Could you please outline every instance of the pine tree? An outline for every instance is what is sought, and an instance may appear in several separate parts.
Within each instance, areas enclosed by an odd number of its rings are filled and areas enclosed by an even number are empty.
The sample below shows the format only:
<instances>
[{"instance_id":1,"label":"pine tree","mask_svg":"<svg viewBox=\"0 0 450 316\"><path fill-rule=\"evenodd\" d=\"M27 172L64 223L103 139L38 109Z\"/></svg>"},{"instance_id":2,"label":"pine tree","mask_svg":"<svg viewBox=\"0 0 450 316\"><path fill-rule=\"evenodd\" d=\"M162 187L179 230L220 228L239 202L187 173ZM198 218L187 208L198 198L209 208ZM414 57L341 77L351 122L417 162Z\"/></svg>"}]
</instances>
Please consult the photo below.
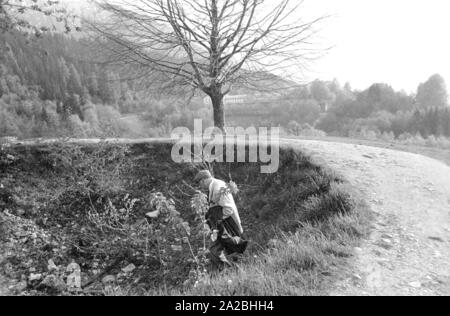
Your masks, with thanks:
<instances>
[{"instance_id":1,"label":"pine tree","mask_svg":"<svg viewBox=\"0 0 450 316\"><path fill-rule=\"evenodd\" d=\"M447 108L440 110L439 117L440 127L439 131L441 136L445 137L447 136L448 126L448 110Z\"/></svg>"},{"instance_id":2,"label":"pine tree","mask_svg":"<svg viewBox=\"0 0 450 316\"><path fill-rule=\"evenodd\" d=\"M82 95L83 91L83 87L81 82L81 78L77 70L73 64L71 64L69 68L70 69L70 73L68 85L68 92L73 94Z\"/></svg>"},{"instance_id":3,"label":"pine tree","mask_svg":"<svg viewBox=\"0 0 450 316\"><path fill-rule=\"evenodd\" d=\"M74 115L78 115L82 120L83 116L81 107L81 103L79 95L75 94L70 94L66 102L65 103L65 114Z\"/></svg>"},{"instance_id":4,"label":"pine tree","mask_svg":"<svg viewBox=\"0 0 450 316\"><path fill-rule=\"evenodd\" d=\"M95 73L95 72L91 74L88 80L88 82L89 92L91 96L97 96L99 93L99 84L97 78L98 73Z\"/></svg>"},{"instance_id":5,"label":"pine tree","mask_svg":"<svg viewBox=\"0 0 450 316\"><path fill-rule=\"evenodd\" d=\"M120 95L120 81L117 75L112 72L113 71L107 70L102 71L102 79L99 85L99 93L101 98L105 104L112 105L116 105L119 99Z\"/></svg>"},{"instance_id":6,"label":"pine tree","mask_svg":"<svg viewBox=\"0 0 450 316\"><path fill-rule=\"evenodd\" d=\"M0 98L4 95L6 95L10 93L9 88L6 79L7 74L8 76L8 71L5 65L1 64L0 65Z\"/></svg>"},{"instance_id":7,"label":"pine tree","mask_svg":"<svg viewBox=\"0 0 450 316\"><path fill-rule=\"evenodd\" d=\"M58 62L58 66L60 78L60 100L64 100L65 98L65 94L67 93L68 89L68 84L70 76L70 72L69 68L68 68L65 60L61 57Z\"/></svg>"},{"instance_id":8,"label":"pine tree","mask_svg":"<svg viewBox=\"0 0 450 316\"><path fill-rule=\"evenodd\" d=\"M433 108L432 112L431 123L431 130L432 134L436 136L440 136L441 125L440 118L440 110L437 108Z\"/></svg>"},{"instance_id":9,"label":"pine tree","mask_svg":"<svg viewBox=\"0 0 450 316\"><path fill-rule=\"evenodd\" d=\"M81 96L80 102L82 107L87 104L91 102L91 96L90 96L88 88L84 87L83 90L83 92Z\"/></svg>"},{"instance_id":10,"label":"pine tree","mask_svg":"<svg viewBox=\"0 0 450 316\"><path fill-rule=\"evenodd\" d=\"M414 113L412 117L410 124L409 122L409 127L408 129L411 134L414 134L421 133L423 137L424 136L423 123L423 117L421 112L417 109Z\"/></svg>"}]
</instances>

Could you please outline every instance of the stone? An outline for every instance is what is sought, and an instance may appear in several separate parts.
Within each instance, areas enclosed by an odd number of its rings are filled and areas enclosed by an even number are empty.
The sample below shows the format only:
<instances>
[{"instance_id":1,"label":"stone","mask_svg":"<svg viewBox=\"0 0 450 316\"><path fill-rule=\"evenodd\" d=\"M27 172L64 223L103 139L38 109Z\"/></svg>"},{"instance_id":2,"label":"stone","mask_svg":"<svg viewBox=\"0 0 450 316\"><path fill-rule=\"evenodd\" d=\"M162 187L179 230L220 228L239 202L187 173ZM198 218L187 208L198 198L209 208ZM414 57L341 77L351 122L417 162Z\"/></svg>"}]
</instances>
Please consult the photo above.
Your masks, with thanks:
<instances>
[{"instance_id":1,"label":"stone","mask_svg":"<svg viewBox=\"0 0 450 316\"><path fill-rule=\"evenodd\" d=\"M119 273L118 273L116 277L116 281L120 281L119 282L124 280L128 277L128 273L121 272Z\"/></svg>"},{"instance_id":2,"label":"stone","mask_svg":"<svg viewBox=\"0 0 450 316\"><path fill-rule=\"evenodd\" d=\"M175 245L171 245L171 249L175 252L179 252L183 251L183 247L181 246Z\"/></svg>"},{"instance_id":3,"label":"stone","mask_svg":"<svg viewBox=\"0 0 450 316\"><path fill-rule=\"evenodd\" d=\"M430 240L442 243L446 242L442 239L443 238L438 237L430 236L432 237L429 237Z\"/></svg>"},{"instance_id":4,"label":"stone","mask_svg":"<svg viewBox=\"0 0 450 316\"><path fill-rule=\"evenodd\" d=\"M70 274L67 276L67 281L66 279L67 286L70 290L74 290L82 288L81 287L81 269L80 267L77 263L73 262L67 266L66 271L66 272Z\"/></svg>"},{"instance_id":5,"label":"stone","mask_svg":"<svg viewBox=\"0 0 450 316\"><path fill-rule=\"evenodd\" d=\"M19 283L15 285L13 289L16 294L22 293L23 292L27 289L28 285L26 281L23 281L19 282Z\"/></svg>"},{"instance_id":6,"label":"stone","mask_svg":"<svg viewBox=\"0 0 450 316\"><path fill-rule=\"evenodd\" d=\"M159 217L160 213L160 211L153 211L155 212L150 212L146 214L146 217L152 219L157 219Z\"/></svg>"},{"instance_id":7,"label":"stone","mask_svg":"<svg viewBox=\"0 0 450 316\"><path fill-rule=\"evenodd\" d=\"M78 271L76 271L68 276L67 279L67 287L70 289L81 289L81 273Z\"/></svg>"},{"instance_id":8,"label":"stone","mask_svg":"<svg viewBox=\"0 0 450 316\"><path fill-rule=\"evenodd\" d=\"M71 274L72 273L77 272L81 273L81 269L80 267L77 263L73 262L67 266L66 271L67 272Z\"/></svg>"},{"instance_id":9,"label":"stone","mask_svg":"<svg viewBox=\"0 0 450 316\"><path fill-rule=\"evenodd\" d=\"M41 283L39 286L40 289L44 289L48 290L52 292L60 293L65 291L66 289L66 285L63 280L54 275L48 275Z\"/></svg>"},{"instance_id":10,"label":"stone","mask_svg":"<svg viewBox=\"0 0 450 316\"><path fill-rule=\"evenodd\" d=\"M131 264L121 270L124 272L125 273L132 273L136 268L134 264Z\"/></svg>"},{"instance_id":11,"label":"stone","mask_svg":"<svg viewBox=\"0 0 450 316\"><path fill-rule=\"evenodd\" d=\"M380 251L376 250L373 251L373 252L376 256L381 257L383 255Z\"/></svg>"},{"instance_id":12,"label":"stone","mask_svg":"<svg viewBox=\"0 0 450 316\"><path fill-rule=\"evenodd\" d=\"M361 282L362 278L360 275L356 274L353 275L354 279L359 280L360 280Z\"/></svg>"},{"instance_id":13,"label":"stone","mask_svg":"<svg viewBox=\"0 0 450 316\"><path fill-rule=\"evenodd\" d=\"M392 241L388 239L382 239L378 244L378 246L386 250L390 250L394 247L392 245Z\"/></svg>"},{"instance_id":14,"label":"stone","mask_svg":"<svg viewBox=\"0 0 450 316\"><path fill-rule=\"evenodd\" d=\"M48 265L47 267L49 272L53 272L58 270L58 268L52 259L51 259L49 260L48 261Z\"/></svg>"},{"instance_id":15,"label":"stone","mask_svg":"<svg viewBox=\"0 0 450 316\"><path fill-rule=\"evenodd\" d=\"M410 287L418 289L422 287L422 284L419 282L413 282L409 284Z\"/></svg>"},{"instance_id":16,"label":"stone","mask_svg":"<svg viewBox=\"0 0 450 316\"><path fill-rule=\"evenodd\" d=\"M102 283L105 285L110 285L116 282L116 277L112 275L107 275L109 276L106 276L102 279Z\"/></svg>"},{"instance_id":17,"label":"stone","mask_svg":"<svg viewBox=\"0 0 450 316\"><path fill-rule=\"evenodd\" d=\"M33 282L42 280L43 277L42 274L34 274L32 273L29 277L29 282Z\"/></svg>"}]
</instances>

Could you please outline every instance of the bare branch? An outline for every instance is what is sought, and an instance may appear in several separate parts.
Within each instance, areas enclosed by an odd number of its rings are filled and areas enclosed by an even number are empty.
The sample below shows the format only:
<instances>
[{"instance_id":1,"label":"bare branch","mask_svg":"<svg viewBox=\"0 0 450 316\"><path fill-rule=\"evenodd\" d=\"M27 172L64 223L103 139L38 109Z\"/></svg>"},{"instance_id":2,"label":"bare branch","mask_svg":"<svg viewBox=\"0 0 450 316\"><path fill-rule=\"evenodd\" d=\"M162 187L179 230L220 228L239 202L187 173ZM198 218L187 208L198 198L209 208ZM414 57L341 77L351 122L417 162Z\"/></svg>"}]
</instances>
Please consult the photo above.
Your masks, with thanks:
<instances>
[{"instance_id":1,"label":"bare branch","mask_svg":"<svg viewBox=\"0 0 450 316\"><path fill-rule=\"evenodd\" d=\"M223 96L231 91L233 84L248 83L272 72L298 69L317 56L318 51L315 47L313 39L316 34L315 26L323 21L326 17L304 21L300 18L300 7L304 1L281 0L117 0L95 0L105 14L96 21L86 21L92 30L100 36L98 43L102 44L106 49L108 61L136 68L146 73L159 73L169 76L170 80L202 91L212 98L214 108L223 106L222 102Z\"/></svg>"}]
</instances>

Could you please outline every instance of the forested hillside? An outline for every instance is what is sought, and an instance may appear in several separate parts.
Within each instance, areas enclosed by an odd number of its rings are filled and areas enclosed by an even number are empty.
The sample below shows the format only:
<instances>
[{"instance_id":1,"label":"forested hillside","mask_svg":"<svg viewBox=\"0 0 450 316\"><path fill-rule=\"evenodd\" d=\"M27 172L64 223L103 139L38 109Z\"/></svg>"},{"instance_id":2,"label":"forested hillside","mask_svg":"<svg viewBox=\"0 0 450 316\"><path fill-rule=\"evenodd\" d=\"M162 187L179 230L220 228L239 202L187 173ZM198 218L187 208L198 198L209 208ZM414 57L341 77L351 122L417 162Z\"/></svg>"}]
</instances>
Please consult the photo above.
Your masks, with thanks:
<instances>
[{"instance_id":1,"label":"forested hillside","mask_svg":"<svg viewBox=\"0 0 450 316\"><path fill-rule=\"evenodd\" d=\"M0 34L0 136L32 137L55 136L158 136L170 130L172 125L190 126L188 120L198 111L208 114L201 101L192 101L189 107L178 99L146 91L144 85L136 86L136 81L130 80L118 70L94 62L93 43L84 38L75 38L60 34L46 34L38 39L30 39L17 32ZM145 113L147 135L137 135L133 133L134 127L130 122L121 120L122 114Z\"/></svg>"}]
</instances>

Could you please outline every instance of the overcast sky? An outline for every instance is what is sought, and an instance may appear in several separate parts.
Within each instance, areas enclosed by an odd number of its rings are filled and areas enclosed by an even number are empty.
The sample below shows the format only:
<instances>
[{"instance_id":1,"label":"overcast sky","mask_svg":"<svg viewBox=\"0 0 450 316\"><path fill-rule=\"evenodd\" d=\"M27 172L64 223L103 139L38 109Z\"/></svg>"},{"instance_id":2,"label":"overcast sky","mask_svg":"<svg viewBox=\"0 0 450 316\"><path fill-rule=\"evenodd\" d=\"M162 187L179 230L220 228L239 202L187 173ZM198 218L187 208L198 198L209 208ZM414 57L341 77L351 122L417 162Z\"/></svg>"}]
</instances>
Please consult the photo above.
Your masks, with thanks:
<instances>
[{"instance_id":1,"label":"overcast sky","mask_svg":"<svg viewBox=\"0 0 450 316\"><path fill-rule=\"evenodd\" d=\"M349 81L354 88L363 89L376 82L390 83L395 89L413 92L417 89L418 84L426 80L435 73L439 73L447 80L447 86L450 86L450 37L448 33L450 29L450 1L446 0L306 0L305 7L305 14L314 17L328 14L333 15L323 26L320 39L325 45L334 47L327 55L314 63L306 74L306 81L318 78L327 80L336 78L343 83ZM72 3L86 1L84 0L66 0Z\"/></svg>"},{"instance_id":2,"label":"overcast sky","mask_svg":"<svg viewBox=\"0 0 450 316\"><path fill-rule=\"evenodd\" d=\"M323 32L324 39L335 45L334 49L324 58L317 62L313 68L316 76L325 79L335 76L342 82L349 81L355 88L365 88L375 82L387 82L397 89L403 89L409 92L415 91L419 83L424 81L434 73L439 73L446 79L448 87L450 80L450 38L449 34L450 26L450 1L444 0L309 0L308 4L316 13L324 12L336 15L329 20Z\"/></svg>"}]
</instances>

